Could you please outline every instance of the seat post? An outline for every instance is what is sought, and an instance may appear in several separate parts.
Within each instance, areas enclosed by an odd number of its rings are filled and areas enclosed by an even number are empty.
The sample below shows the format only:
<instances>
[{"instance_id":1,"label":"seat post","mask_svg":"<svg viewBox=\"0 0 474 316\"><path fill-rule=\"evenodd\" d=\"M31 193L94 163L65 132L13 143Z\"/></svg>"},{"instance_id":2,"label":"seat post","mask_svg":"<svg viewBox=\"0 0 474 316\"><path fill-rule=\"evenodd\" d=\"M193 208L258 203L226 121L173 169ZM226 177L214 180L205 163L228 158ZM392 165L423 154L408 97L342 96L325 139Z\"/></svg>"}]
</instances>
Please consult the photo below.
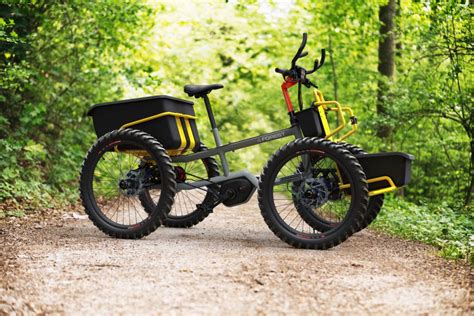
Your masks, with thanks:
<instances>
[{"instance_id":1,"label":"seat post","mask_svg":"<svg viewBox=\"0 0 474 316\"><path fill-rule=\"evenodd\" d=\"M208 96L205 94L201 97L203 97L206 108L209 118L212 129L212 130L216 145L216 147L220 147L222 146L222 142L220 138L217 126ZM224 152L219 152L219 155L225 176L228 176L230 172L229 173L229 168L227 160Z\"/></svg>"}]
</instances>

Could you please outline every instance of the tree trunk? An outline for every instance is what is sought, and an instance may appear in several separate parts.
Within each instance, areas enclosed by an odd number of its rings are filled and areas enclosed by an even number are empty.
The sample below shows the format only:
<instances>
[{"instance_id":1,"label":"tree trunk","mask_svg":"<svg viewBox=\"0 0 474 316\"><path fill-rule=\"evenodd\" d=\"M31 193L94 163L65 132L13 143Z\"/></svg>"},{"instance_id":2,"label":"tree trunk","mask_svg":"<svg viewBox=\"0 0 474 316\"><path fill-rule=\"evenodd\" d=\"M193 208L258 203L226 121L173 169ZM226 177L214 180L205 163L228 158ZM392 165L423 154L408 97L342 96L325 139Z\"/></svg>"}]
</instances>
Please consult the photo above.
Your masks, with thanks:
<instances>
[{"instance_id":1,"label":"tree trunk","mask_svg":"<svg viewBox=\"0 0 474 316\"><path fill-rule=\"evenodd\" d=\"M473 201L474 191L474 139L470 139L470 157L469 178L469 184L466 190L465 202L464 205L467 206L471 206Z\"/></svg>"},{"instance_id":2,"label":"tree trunk","mask_svg":"<svg viewBox=\"0 0 474 316\"><path fill-rule=\"evenodd\" d=\"M401 11L401 0L397 0L396 7L395 16L396 20L400 23L396 23L397 21L395 21L396 27L394 28L396 29L395 36L395 53L398 60L400 60L402 56L402 50L403 48L401 38L401 29L400 31L401 24L399 20L400 19Z\"/></svg>"},{"instance_id":3,"label":"tree trunk","mask_svg":"<svg viewBox=\"0 0 474 316\"><path fill-rule=\"evenodd\" d=\"M388 113L387 108L388 100L390 96L389 91L389 85L386 83L393 80L395 69L395 47L394 24L394 19L396 11L396 0L389 0L387 5L379 7L379 19L381 23L379 31L378 64L378 71L381 77L378 81L377 98L377 112L380 117L386 117ZM389 138L392 133L392 128L389 124L381 123L377 129L377 135L382 138Z\"/></svg>"}]
</instances>

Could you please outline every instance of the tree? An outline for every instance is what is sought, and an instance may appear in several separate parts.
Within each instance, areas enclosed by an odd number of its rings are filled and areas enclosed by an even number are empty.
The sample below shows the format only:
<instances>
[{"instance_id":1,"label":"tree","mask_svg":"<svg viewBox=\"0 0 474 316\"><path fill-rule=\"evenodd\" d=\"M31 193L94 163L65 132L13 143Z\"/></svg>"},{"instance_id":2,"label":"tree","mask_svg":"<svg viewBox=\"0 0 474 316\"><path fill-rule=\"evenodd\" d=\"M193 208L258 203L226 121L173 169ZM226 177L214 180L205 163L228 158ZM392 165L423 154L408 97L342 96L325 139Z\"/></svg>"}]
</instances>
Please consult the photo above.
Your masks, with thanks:
<instances>
[{"instance_id":1,"label":"tree","mask_svg":"<svg viewBox=\"0 0 474 316\"><path fill-rule=\"evenodd\" d=\"M107 0L96 2L59 2L39 0L35 1L19 1L0 5L0 128L0 200L9 199L39 203L53 200L50 196L60 192L74 193L77 170L83 156L84 140L93 140L90 122L85 123L84 115L91 104L121 97L122 91L119 82L134 72L134 61L129 58L132 51L140 49L140 40L151 25L148 17L151 11L148 7L134 0L121 1Z\"/></svg>"},{"instance_id":2,"label":"tree","mask_svg":"<svg viewBox=\"0 0 474 316\"><path fill-rule=\"evenodd\" d=\"M472 24L472 11L468 4L459 4L453 0L447 4L434 1L430 4L431 10L430 18L431 22L430 31L424 39L426 41L427 53L425 57L437 64L441 74L445 71L444 84L441 92L444 98L440 99L436 107L422 109L426 113L438 116L461 126L468 137L470 149L470 158L468 170L469 182L465 190L465 205L471 205L474 197L474 108L472 96L473 90L470 85L472 73L472 59L474 55L473 39L471 30Z\"/></svg>"},{"instance_id":3,"label":"tree","mask_svg":"<svg viewBox=\"0 0 474 316\"><path fill-rule=\"evenodd\" d=\"M387 83L393 80L395 69L395 48L394 21L396 10L396 0L389 0L387 4L380 7L379 12L380 27L379 32L380 34L378 50L378 71L381 77L378 79L377 98L377 113L382 119L377 131L378 136L382 138L389 138L392 133L392 127L383 120L388 116L387 104L389 103L390 94L389 91L391 86Z\"/></svg>"}]
</instances>

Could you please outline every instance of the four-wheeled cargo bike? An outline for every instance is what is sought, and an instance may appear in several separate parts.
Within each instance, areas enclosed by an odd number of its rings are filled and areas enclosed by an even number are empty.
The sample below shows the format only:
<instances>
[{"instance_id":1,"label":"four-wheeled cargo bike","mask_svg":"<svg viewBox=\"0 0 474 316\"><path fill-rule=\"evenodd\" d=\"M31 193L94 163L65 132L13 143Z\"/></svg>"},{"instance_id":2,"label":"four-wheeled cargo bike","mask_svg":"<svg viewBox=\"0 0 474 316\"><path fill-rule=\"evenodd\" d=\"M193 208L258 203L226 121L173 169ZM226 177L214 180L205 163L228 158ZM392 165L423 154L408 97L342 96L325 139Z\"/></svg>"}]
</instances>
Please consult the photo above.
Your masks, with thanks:
<instances>
[{"instance_id":1,"label":"four-wheeled cargo bike","mask_svg":"<svg viewBox=\"0 0 474 316\"><path fill-rule=\"evenodd\" d=\"M168 96L157 96L100 104L91 108L88 114L92 116L98 140L89 150L83 163L80 184L81 197L86 212L97 227L108 235L119 238L141 238L151 233L160 225L185 228L195 225L205 218L221 203L230 207L247 202L258 188L258 204L266 224L281 239L294 247L324 249L338 245L354 233L366 227L375 219L383 204L383 195L409 183L412 156L404 153L390 152L370 154L358 147L342 141L357 130L357 120L349 107L341 106L337 101L326 101L323 95L307 77L323 65L325 57L324 49L320 60L316 60L313 69L307 70L297 65L297 60L307 55L304 49L307 37L304 33L303 40L288 70L276 68L276 72L283 75L284 81L281 86L289 117L289 127L281 130L224 145L221 140L208 96L211 91L222 88L221 84L203 85L188 85L183 89L190 97L203 98L217 147L209 149L200 141L192 102ZM287 137L295 138L271 155L259 178L245 170L231 172L226 157L227 152ZM313 88L314 102L303 110L301 87ZM287 90L297 84L299 109L295 110ZM327 120L331 112L337 117L336 127ZM220 167L216 160L215 156L219 157Z\"/></svg>"}]
</instances>

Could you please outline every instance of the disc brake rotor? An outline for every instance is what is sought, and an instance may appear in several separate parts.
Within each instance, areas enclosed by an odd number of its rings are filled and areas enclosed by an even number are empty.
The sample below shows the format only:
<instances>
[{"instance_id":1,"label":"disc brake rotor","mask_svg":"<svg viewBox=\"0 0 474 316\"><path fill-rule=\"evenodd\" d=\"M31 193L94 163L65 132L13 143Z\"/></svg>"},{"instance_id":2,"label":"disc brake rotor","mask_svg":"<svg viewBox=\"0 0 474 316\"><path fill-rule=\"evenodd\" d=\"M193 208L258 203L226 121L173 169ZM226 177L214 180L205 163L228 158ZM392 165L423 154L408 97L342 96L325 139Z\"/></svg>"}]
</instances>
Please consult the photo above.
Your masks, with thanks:
<instances>
[{"instance_id":1,"label":"disc brake rotor","mask_svg":"<svg viewBox=\"0 0 474 316\"><path fill-rule=\"evenodd\" d=\"M320 207L326 203L329 199L330 192L328 187L324 178L308 178L301 182L299 185L295 186L296 192L293 192L302 205L307 207L316 208Z\"/></svg>"},{"instance_id":2,"label":"disc brake rotor","mask_svg":"<svg viewBox=\"0 0 474 316\"><path fill-rule=\"evenodd\" d=\"M129 196L137 195L143 190L146 177L147 173L145 168L139 168L134 170L130 170L123 179L119 180L119 187L122 194Z\"/></svg>"}]
</instances>

